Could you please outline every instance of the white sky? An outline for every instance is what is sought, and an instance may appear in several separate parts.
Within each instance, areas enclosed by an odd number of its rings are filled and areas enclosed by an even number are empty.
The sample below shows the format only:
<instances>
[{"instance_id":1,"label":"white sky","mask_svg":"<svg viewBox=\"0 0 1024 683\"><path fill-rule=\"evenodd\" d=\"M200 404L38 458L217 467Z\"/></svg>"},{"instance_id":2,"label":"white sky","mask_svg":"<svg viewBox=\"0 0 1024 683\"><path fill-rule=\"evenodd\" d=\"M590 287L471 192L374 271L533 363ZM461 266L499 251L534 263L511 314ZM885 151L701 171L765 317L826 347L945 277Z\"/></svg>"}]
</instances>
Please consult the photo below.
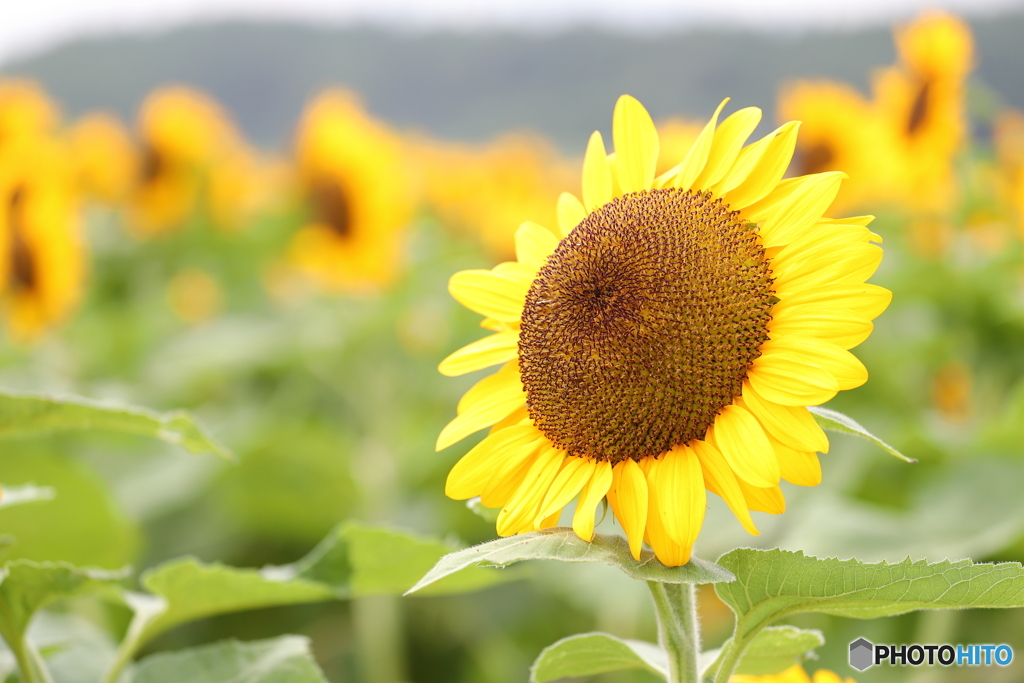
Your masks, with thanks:
<instances>
[{"instance_id":1,"label":"white sky","mask_svg":"<svg viewBox=\"0 0 1024 683\"><path fill-rule=\"evenodd\" d=\"M1024 0L630 0L376 0L372 2L349 0L0 0L0 63L19 56L30 54L76 36L159 30L194 21L226 19L285 19L342 24L358 22L395 27L401 30L506 28L533 31L550 31L581 24L594 24L630 31L659 31L697 25L731 25L772 31L824 27L855 27L870 24L887 24L912 15L927 7L942 7L961 14L984 15L1013 9L1024 10Z\"/></svg>"}]
</instances>

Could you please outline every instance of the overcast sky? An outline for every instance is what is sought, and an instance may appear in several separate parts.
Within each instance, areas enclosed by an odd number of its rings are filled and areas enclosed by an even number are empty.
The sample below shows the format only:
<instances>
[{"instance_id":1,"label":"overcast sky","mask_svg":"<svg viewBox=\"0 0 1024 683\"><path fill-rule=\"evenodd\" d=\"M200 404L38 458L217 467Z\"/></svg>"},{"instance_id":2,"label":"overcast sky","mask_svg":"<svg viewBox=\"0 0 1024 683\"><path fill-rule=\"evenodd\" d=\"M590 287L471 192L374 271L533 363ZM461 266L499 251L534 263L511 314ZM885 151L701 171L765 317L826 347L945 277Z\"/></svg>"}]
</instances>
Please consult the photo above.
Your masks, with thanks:
<instances>
[{"instance_id":1,"label":"overcast sky","mask_svg":"<svg viewBox=\"0 0 1024 683\"><path fill-rule=\"evenodd\" d=\"M863 26L867 24L886 24L912 15L927 7L941 7L968 15L991 14L1015 9L1024 11L1024 0L630 0L376 0L367 3L355 0L88 0L0 0L0 63L12 58L28 55L77 36L121 32L157 31L190 22L229 19L285 19L344 24L358 22L394 27L403 30L500 28L533 31L551 31L582 24L593 24L629 31L661 31L701 25L731 25L770 31Z\"/></svg>"}]
</instances>

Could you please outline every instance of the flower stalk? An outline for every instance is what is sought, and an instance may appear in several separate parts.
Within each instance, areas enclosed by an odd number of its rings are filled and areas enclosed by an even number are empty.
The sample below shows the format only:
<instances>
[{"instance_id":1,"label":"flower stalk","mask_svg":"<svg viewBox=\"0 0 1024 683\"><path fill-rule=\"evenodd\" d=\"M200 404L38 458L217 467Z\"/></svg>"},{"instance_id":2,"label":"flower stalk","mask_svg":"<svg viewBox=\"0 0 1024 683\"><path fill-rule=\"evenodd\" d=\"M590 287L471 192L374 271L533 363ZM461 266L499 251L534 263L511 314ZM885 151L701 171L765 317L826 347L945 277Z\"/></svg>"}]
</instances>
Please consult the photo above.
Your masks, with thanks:
<instances>
[{"instance_id":1,"label":"flower stalk","mask_svg":"<svg viewBox=\"0 0 1024 683\"><path fill-rule=\"evenodd\" d=\"M668 656L668 683L699 683L700 679L698 665L700 642L694 585L689 583L667 583L656 581L647 581L655 606L659 644Z\"/></svg>"}]
</instances>

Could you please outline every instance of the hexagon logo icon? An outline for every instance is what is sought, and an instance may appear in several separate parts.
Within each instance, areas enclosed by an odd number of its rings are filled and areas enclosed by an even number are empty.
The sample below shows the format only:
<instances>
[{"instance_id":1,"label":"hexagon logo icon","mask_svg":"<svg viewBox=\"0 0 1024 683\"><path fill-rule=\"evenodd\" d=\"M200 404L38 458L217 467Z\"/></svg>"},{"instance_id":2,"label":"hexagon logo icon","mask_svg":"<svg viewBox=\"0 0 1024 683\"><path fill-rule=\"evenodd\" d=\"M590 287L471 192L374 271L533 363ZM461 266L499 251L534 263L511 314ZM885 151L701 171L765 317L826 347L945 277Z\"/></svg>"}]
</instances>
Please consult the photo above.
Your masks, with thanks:
<instances>
[{"instance_id":1,"label":"hexagon logo icon","mask_svg":"<svg viewBox=\"0 0 1024 683\"><path fill-rule=\"evenodd\" d=\"M873 665L873 653L874 647L872 643L863 638L859 638L851 643L849 647L849 665L859 671L863 671Z\"/></svg>"}]
</instances>

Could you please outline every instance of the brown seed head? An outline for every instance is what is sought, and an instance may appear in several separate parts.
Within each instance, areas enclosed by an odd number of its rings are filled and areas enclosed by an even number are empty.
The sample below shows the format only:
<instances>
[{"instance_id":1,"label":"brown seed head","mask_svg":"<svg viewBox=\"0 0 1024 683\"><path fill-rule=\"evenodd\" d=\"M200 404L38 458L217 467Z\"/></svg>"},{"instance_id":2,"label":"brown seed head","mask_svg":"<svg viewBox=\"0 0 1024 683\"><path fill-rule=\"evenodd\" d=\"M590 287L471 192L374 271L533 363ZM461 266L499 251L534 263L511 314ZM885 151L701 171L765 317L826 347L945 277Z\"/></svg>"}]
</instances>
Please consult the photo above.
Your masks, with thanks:
<instances>
[{"instance_id":1,"label":"brown seed head","mask_svg":"<svg viewBox=\"0 0 1024 683\"><path fill-rule=\"evenodd\" d=\"M530 416L552 443L571 454L615 462L627 457L639 460L704 436L719 411L739 395L750 364L759 356L774 300L770 268L754 231L710 193L663 189L628 194L593 212L564 239L540 271L525 300L519 346L520 368Z\"/></svg>"}]
</instances>

